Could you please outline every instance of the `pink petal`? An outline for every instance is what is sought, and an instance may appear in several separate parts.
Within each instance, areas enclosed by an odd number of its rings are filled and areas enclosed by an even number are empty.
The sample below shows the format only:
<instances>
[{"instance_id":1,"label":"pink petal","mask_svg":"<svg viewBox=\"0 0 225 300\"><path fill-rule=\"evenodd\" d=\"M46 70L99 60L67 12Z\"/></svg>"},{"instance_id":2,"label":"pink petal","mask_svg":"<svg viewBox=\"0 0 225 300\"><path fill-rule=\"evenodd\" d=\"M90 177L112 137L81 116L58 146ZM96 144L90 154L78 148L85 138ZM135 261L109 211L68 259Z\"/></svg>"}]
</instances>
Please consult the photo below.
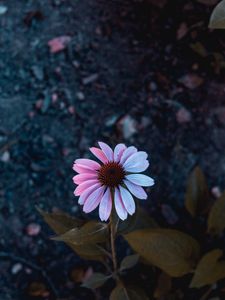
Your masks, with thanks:
<instances>
[{"instance_id":1,"label":"pink petal","mask_svg":"<svg viewBox=\"0 0 225 300\"><path fill-rule=\"evenodd\" d=\"M119 144L115 147L114 152L114 161L119 162L123 153L127 147L123 144L121 144L123 143Z\"/></svg>"},{"instance_id":2,"label":"pink petal","mask_svg":"<svg viewBox=\"0 0 225 300\"><path fill-rule=\"evenodd\" d=\"M72 169L78 173L92 173L90 174L96 173L96 170L92 170L82 166L83 165L81 165L74 163L73 167L74 168Z\"/></svg>"},{"instance_id":3,"label":"pink petal","mask_svg":"<svg viewBox=\"0 0 225 300\"><path fill-rule=\"evenodd\" d=\"M128 158L129 157L133 154L137 152L137 149L133 146L131 146L127 148L123 153L120 160L120 164L121 164L123 165Z\"/></svg>"},{"instance_id":4,"label":"pink petal","mask_svg":"<svg viewBox=\"0 0 225 300\"><path fill-rule=\"evenodd\" d=\"M100 169L101 165L100 167L100 164L92 160L88 159L79 159L75 160L75 163L82 166L83 168L87 168L92 170L96 170Z\"/></svg>"},{"instance_id":5,"label":"pink petal","mask_svg":"<svg viewBox=\"0 0 225 300\"><path fill-rule=\"evenodd\" d=\"M88 180L92 179L96 179L98 178L98 174L97 173L91 174L93 173L87 174L89 173L82 173L84 174L80 174L73 177L73 181L74 183L79 185L80 184Z\"/></svg>"},{"instance_id":6,"label":"pink petal","mask_svg":"<svg viewBox=\"0 0 225 300\"><path fill-rule=\"evenodd\" d=\"M86 213L88 213L94 210L99 204L102 198L104 191L105 187L103 186L101 186L89 195L85 202L83 207L83 211Z\"/></svg>"},{"instance_id":7,"label":"pink petal","mask_svg":"<svg viewBox=\"0 0 225 300\"><path fill-rule=\"evenodd\" d=\"M101 186L101 185L102 184L99 183L95 184L86 189L80 196L78 202L81 205L83 205L86 200L92 192Z\"/></svg>"},{"instance_id":8,"label":"pink petal","mask_svg":"<svg viewBox=\"0 0 225 300\"><path fill-rule=\"evenodd\" d=\"M107 163L108 161L107 157L106 156L103 152L103 151L95 147L91 147L90 150L102 163Z\"/></svg>"},{"instance_id":9,"label":"pink petal","mask_svg":"<svg viewBox=\"0 0 225 300\"><path fill-rule=\"evenodd\" d=\"M121 220L125 220L127 218L128 214L125 208L121 198L120 192L118 188L115 188L115 193L114 198L115 208L118 215Z\"/></svg>"},{"instance_id":10,"label":"pink petal","mask_svg":"<svg viewBox=\"0 0 225 300\"><path fill-rule=\"evenodd\" d=\"M137 185L144 186L150 186L154 185L154 179L151 178L151 177L141 174L129 174L131 175L127 175L126 178L127 179L133 183Z\"/></svg>"},{"instance_id":11,"label":"pink petal","mask_svg":"<svg viewBox=\"0 0 225 300\"><path fill-rule=\"evenodd\" d=\"M101 201L100 203L99 210L99 214L101 221L107 221L110 215L112 208L112 200L111 196L110 189L108 188L103 196Z\"/></svg>"},{"instance_id":12,"label":"pink petal","mask_svg":"<svg viewBox=\"0 0 225 300\"><path fill-rule=\"evenodd\" d=\"M124 180L124 182L128 189L133 195L139 199L147 199L147 195L143 188L142 187L135 184L127 180Z\"/></svg>"},{"instance_id":13,"label":"pink petal","mask_svg":"<svg viewBox=\"0 0 225 300\"><path fill-rule=\"evenodd\" d=\"M119 188L122 200L125 208L130 215L133 215L135 211L135 202L132 196L129 191L121 186L119 186Z\"/></svg>"},{"instance_id":14,"label":"pink petal","mask_svg":"<svg viewBox=\"0 0 225 300\"><path fill-rule=\"evenodd\" d=\"M89 180L82 183L78 185L74 192L75 197L76 196L79 196L88 188L97 183L99 183L99 181L95 179L91 180Z\"/></svg>"},{"instance_id":15,"label":"pink petal","mask_svg":"<svg viewBox=\"0 0 225 300\"><path fill-rule=\"evenodd\" d=\"M100 147L104 153L108 160L109 161L113 161L113 151L107 144L102 142L98 142L98 143Z\"/></svg>"}]
</instances>

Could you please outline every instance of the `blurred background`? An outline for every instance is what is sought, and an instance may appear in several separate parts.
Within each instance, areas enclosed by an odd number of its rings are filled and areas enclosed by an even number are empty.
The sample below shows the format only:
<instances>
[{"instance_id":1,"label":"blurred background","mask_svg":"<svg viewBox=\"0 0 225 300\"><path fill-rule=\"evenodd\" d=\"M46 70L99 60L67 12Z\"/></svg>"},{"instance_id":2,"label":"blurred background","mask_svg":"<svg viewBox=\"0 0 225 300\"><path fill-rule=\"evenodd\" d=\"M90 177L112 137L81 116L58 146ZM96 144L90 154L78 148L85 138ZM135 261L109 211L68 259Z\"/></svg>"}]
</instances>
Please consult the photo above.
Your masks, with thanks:
<instances>
[{"instance_id":1,"label":"blurred background","mask_svg":"<svg viewBox=\"0 0 225 300\"><path fill-rule=\"evenodd\" d=\"M51 211L58 208L77 216L83 216L74 194L72 165L75 158L89 155L88 149L100 140L108 143L112 146L120 142L135 146L149 153L151 163L150 174L156 181L145 204L150 213L163 222L176 224L182 217L186 179L194 166L200 165L207 177L212 191L218 193L225 188L225 83L225 61L224 57L225 37L224 31L213 31L208 29L208 20L214 5L219 1L207 0L119 0L109 1L99 0L2 0L0 4L0 225L0 300L35 299L107 299L103 296L82 288L77 283L77 270L84 265L90 270L96 264L83 262L63 244L50 241L49 237L52 233L44 223L35 206Z\"/></svg>"}]
</instances>

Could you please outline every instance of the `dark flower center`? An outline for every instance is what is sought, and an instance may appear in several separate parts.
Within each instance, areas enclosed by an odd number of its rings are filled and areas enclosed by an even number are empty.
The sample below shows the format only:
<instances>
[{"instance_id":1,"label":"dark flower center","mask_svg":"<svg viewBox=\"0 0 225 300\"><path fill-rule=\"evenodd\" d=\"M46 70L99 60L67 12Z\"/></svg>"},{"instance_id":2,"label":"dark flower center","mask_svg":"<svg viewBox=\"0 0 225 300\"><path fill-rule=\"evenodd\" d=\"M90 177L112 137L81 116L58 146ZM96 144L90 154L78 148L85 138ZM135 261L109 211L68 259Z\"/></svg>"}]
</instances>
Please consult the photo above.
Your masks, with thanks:
<instances>
[{"instance_id":1,"label":"dark flower center","mask_svg":"<svg viewBox=\"0 0 225 300\"><path fill-rule=\"evenodd\" d=\"M106 186L113 187L115 187L122 183L125 176L125 172L122 166L119 164L115 162L108 162L102 166L98 172L99 172L99 174L98 178L101 183Z\"/></svg>"}]
</instances>

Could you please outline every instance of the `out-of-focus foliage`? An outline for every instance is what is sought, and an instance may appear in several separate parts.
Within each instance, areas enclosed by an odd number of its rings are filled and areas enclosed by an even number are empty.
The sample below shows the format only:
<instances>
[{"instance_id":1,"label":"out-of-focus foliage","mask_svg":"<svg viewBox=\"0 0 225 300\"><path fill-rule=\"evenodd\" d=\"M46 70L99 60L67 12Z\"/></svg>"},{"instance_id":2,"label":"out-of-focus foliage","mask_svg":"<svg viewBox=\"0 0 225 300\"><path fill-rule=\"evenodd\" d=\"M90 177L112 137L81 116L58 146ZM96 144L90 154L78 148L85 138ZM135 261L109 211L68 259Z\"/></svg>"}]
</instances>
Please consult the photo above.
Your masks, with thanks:
<instances>
[{"instance_id":1,"label":"out-of-focus foliage","mask_svg":"<svg viewBox=\"0 0 225 300\"><path fill-rule=\"evenodd\" d=\"M94 273L83 281L83 287L94 289L102 286L109 280L115 280L117 286L111 291L110 300L118 299L116 300L125 299L130 300L149 299L145 291L122 279L126 277L132 268L138 268L139 263L145 263L147 268L154 270L156 267L161 270L153 288L151 296L157 299L182 299L183 295L177 296L180 290L174 289L172 277L181 277L187 274L193 274L189 288L200 288L204 286L213 284L220 280L225 278L225 260L221 259L223 254L222 249L215 249L210 251L202 256L201 252L208 240L221 237L225 228L225 192L217 199L210 193L205 176L200 167L196 167L191 173L187 182L187 188L185 196L185 206L189 214L189 225L194 236L172 228L160 228L158 224L151 218L146 210L138 207L136 213L123 222L119 222L118 218L113 215L111 221L115 226L115 237L123 237L126 241L136 253L124 257L112 272L113 261L109 246L110 236L109 224L93 221L77 219L61 212L53 213L47 213L39 210L45 220L57 235L53 240L63 241L68 245L80 256L85 259L101 261L106 268L106 273ZM208 230L204 227L208 222ZM199 231L202 235L197 235Z\"/></svg>"},{"instance_id":2,"label":"out-of-focus foliage","mask_svg":"<svg viewBox=\"0 0 225 300\"><path fill-rule=\"evenodd\" d=\"M221 234L225 228L225 192L224 192L219 199L217 199L211 210L209 214L208 221L208 232L212 234Z\"/></svg>"},{"instance_id":3,"label":"out-of-focus foliage","mask_svg":"<svg viewBox=\"0 0 225 300\"><path fill-rule=\"evenodd\" d=\"M208 203L209 199L209 193L207 184L206 179L202 171L199 167L196 167L192 172L188 179L187 188L185 199L185 206L189 213L194 217L200 214L206 210L207 208Z\"/></svg>"},{"instance_id":4,"label":"out-of-focus foliage","mask_svg":"<svg viewBox=\"0 0 225 300\"><path fill-rule=\"evenodd\" d=\"M219 249L216 249L212 251L203 256L196 268L194 276L191 282L191 283L190 287L195 288L201 288L201 287L206 285L210 285L225 277L225 260L220 260L223 254L223 251Z\"/></svg>"}]
</instances>

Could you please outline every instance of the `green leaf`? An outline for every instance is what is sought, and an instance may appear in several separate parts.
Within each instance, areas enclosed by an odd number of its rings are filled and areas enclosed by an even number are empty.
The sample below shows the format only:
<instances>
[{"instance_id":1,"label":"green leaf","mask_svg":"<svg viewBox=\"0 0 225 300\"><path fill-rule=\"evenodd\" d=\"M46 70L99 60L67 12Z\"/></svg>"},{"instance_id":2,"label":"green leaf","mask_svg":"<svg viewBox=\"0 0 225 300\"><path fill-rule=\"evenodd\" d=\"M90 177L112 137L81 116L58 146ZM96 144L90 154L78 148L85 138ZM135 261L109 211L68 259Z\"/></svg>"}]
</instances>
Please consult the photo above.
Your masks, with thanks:
<instances>
[{"instance_id":1,"label":"green leaf","mask_svg":"<svg viewBox=\"0 0 225 300\"><path fill-rule=\"evenodd\" d=\"M168 274L173 277L179 277L184 275L192 271L195 264L199 256L200 251L198 242L190 236L184 233L180 232L176 230L166 229L144 229L142 230L138 230L124 235L124 237L133 249L142 257L148 262L156 266L161 269Z\"/></svg>"},{"instance_id":2,"label":"green leaf","mask_svg":"<svg viewBox=\"0 0 225 300\"><path fill-rule=\"evenodd\" d=\"M51 228L56 234L60 234L62 235L66 233L68 231L73 229L74 228L80 228L83 224L84 226L85 221L72 217L67 214L62 212L52 213L47 213L42 210L39 207L38 210L43 217L45 221ZM81 257L85 259L92 260L98 260L103 261L105 258L105 253L100 246L95 244L75 245L67 241L66 244L77 254Z\"/></svg>"},{"instance_id":3,"label":"green leaf","mask_svg":"<svg viewBox=\"0 0 225 300\"><path fill-rule=\"evenodd\" d=\"M91 289L95 289L100 287L110 278L112 277L110 276L106 276L105 274L99 273L93 273L93 275L84 282L83 281L82 287L90 288Z\"/></svg>"},{"instance_id":4,"label":"green leaf","mask_svg":"<svg viewBox=\"0 0 225 300\"><path fill-rule=\"evenodd\" d=\"M215 235L223 233L223 231L225 228L225 192L217 199L215 203L211 209L208 219L208 232Z\"/></svg>"},{"instance_id":5,"label":"green leaf","mask_svg":"<svg viewBox=\"0 0 225 300\"><path fill-rule=\"evenodd\" d=\"M132 286L125 287L124 285L120 284L118 284L113 290L110 296L110 300L147 300L149 299L146 295L144 291L137 287L134 286L130 287Z\"/></svg>"},{"instance_id":6,"label":"green leaf","mask_svg":"<svg viewBox=\"0 0 225 300\"><path fill-rule=\"evenodd\" d=\"M225 27L225 0L222 0L222 1L218 3L216 7L214 9L211 15L209 23L209 28L216 29L224 29Z\"/></svg>"},{"instance_id":7,"label":"green leaf","mask_svg":"<svg viewBox=\"0 0 225 300\"><path fill-rule=\"evenodd\" d=\"M159 227L157 223L150 217L148 212L142 208L138 207L134 215L130 216L124 221L119 223L119 227L118 230L119 234L126 234L132 231L140 229L151 228L155 228Z\"/></svg>"},{"instance_id":8,"label":"green leaf","mask_svg":"<svg viewBox=\"0 0 225 300\"><path fill-rule=\"evenodd\" d=\"M196 167L192 172L188 179L185 200L185 206L189 213L194 217L199 214L205 211L207 207L209 198L209 193L207 183L204 175L202 171L199 167Z\"/></svg>"},{"instance_id":9,"label":"green leaf","mask_svg":"<svg viewBox=\"0 0 225 300\"><path fill-rule=\"evenodd\" d=\"M89 221L81 227L79 228L74 228L70 230L59 236L53 238L54 240L68 242L75 245L89 244L92 243L100 243L105 241L108 237L108 228L107 224L94 221Z\"/></svg>"},{"instance_id":10,"label":"green leaf","mask_svg":"<svg viewBox=\"0 0 225 300\"><path fill-rule=\"evenodd\" d=\"M219 280L225 278L225 260L218 260L222 257L223 253L221 249L216 249L212 251L203 256L196 268L195 273L191 282L190 287L193 288L200 288L206 285L210 285L215 283Z\"/></svg>"},{"instance_id":11,"label":"green leaf","mask_svg":"<svg viewBox=\"0 0 225 300\"><path fill-rule=\"evenodd\" d=\"M137 264L139 259L139 255L135 254L134 255L130 255L125 257L122 261L120 265L120 271L122 271L126 269L129 269L133 267Z\"/></svg>"}]
</instances>

